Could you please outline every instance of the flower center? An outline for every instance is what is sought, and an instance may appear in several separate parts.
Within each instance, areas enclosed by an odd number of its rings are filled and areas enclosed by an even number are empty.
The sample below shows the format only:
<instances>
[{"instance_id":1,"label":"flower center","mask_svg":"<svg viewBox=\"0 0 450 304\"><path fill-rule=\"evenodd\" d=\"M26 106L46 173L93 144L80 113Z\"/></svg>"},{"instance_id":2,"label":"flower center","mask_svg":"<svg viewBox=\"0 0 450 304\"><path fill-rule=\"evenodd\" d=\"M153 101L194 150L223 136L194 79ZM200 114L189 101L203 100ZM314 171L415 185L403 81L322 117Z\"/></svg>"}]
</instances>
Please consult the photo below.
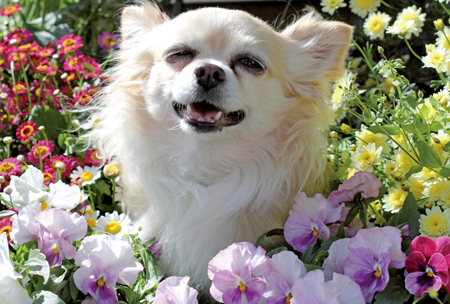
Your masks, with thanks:
<instances>
[{"instance_id":1,"label":"flower center","mask_svg":"<svg viewBox=\"0 0 450 304\"><path fill-rule=\"evenodd\" d=\"M70 47L75 45L75 40L70 38L65 40L64 39L63 46L66 47Z\"/></svg>"},{"instance_id":2,"label":"flower center","mask_svg":"<svg viewBox=\"0 0 450 304\"><path fill-rule=\"evenodd\" d=\"M13 115L9 115L9 119L8 116L7 114L6 114L2 116L1 123L4 125L9 125L14 118L14 116Z\"/></svg>"},{"instance_id":3,"label":"flower center","mask_svg":"<svg viewBox=\"0 0 450 304\"><path fill-rule=\"evenodd\" d=\"M106 37L103 41L105 45L110 46L116 45L115 44L116 42L114 38L110 37ZM334 1L336 0L332 0L330 1Z\"/></svg>"},{"instance_id":4,"label":"flower center","mask_svg":"<svg viewBox=\"0 0 450 304\"><path fill-rule=\"evenodd\" d=\"M6 235L9 240L9 235L12 230L12 227L10 226L5 226L1 228L0 231L0 235L4 232L6 232Z\"/></svg>"},{"instance_id":5,"label":"flower center","mask_svg":"<svg viewBox=\"0 0 450 304\"><path fill-rule=\"evenodd\" d=\"M381 276L381 271L377 268L374 273L374 275L377 279L378 278Z\"/></svg>"},{"instance_id":6,"label":"flower center","mask_svg":"<svg viewBox=\"0 0 450 304\"><path fill-rule=\"evenodd\" d=\"M26 88L21 84L17 84L14 89L16 92L19 91L23 90Z\"/></svg>"},{"instance_id":7,"label":"flower center","mask_svg":"<svg viewBox=\"0 0 450 304\"><path fill-rule=\"evenodd\" d=\"M50 54L50 50L49 49L45 49L41 51L40 54L42 56L46 56Z\"/></svg>"},{"instance_id":8,"label":"flower center","mask_svg":"<svg viewBox=\"0 0 450 304\"><path fill-rule=\"evenodd\" d=\"M91 100L91 96L88 94L83 94L85 95L80 96L79 100L84 104Z\"/></svg>"},{"instance_id":9,"label":"flower center","mask_svg":"<svg viewBox=\"0 0 450 304\"><path fill-rule=\"evenodd\" d=\"M98 162L101 161L101 158L99 158L98 153L98 151L94 151L91 155L91 157L93 160Z\"/></svg>"},{"instance_id":10,"label":"flower center","mask_svg":"<svg viewBox=\"0 0 450 304\"><path fill-rule=\"evenodd\" d=\"M83 69L85 73L95 73L95 69L91 64L87 63L83 63L82 66Z\"/></svg>"},{"instance_id":11,"label":"flower center","mask_svg":"<svg viewBox=\"0 0 450 304\"><path fill-rule=\"evenodd\" d=\"M291 301L292 297L293 297L291 293L289 293L285 300L285 302L289 304L290 302L291 304Z\"/></svg>"},{"instance_id":12,"label":"flower center","mask_svg":"<svg viewBox=\"0 0 450 304\"><path fill-rule=\"evenodd\" d=\"M434 277L434 273L431 267L427 267L426 271L427 275L427 276L431 278Z\"/></svg>"},{"instance_id":13,"label":"flower center","mask_svg":"<svg viewBox=\"0 0 450 304\"><path fill-rule=\"evenodd\" d=\"M119 222L115 221L112 221L108 223L105 228L105 231L112 234L116 234L121 231L121 226Z\"/></svg>"},{"instance_id":14,"label":"flower center","mask_svg":"<svg viewBox=\"0 0 450 304\"><path fill-rule=\"evenodd\" d=\"M241 292L245 292L246 290L246 285L242 282L240 282L239 285L239 289Z\"/></svg>"},{"instance_id":15,"label":"flower center","mask_svg":"<svg viewBox=\"0 0 450 304\"><path fill-rule=\"evenodd\" d=\"M92 215L93 214L93 210L86 210L85 214Z\"/></svg>"},{"instance_id":16,"label":"flower center","mask_svg":"<svg viewBox=\"0 0 450 304\"><path fill-rule=\"evenodd\" d=\"M81 174L81 177L85 182L88 181L92 180L93 176L93 174L89 172L85 172Z\"/></svg>"},{"instance_id":17,"label":"flower center","mask_svg":"<svg viewBox=\"0 0 450 304\"><path fill-rule=\"evenodd\" d=\"M5 8L5 13L7 14L11 14L15 12L16 11L16 7L12 6L9 6Z\"/></svg>"},{"instance_id":18,"label":"flower center","mask_svg":"<svg viewBox=\"0 0 450 304\"><path fill-rule=\"evenodd\" d=\"M97 284L99 287L103 287L105 283L105 279L104 281L103 277L102 277L97 280Z\"/></svg>"},{"instance_id":19,"label":"flower center","mask_svg":"<svg viewBox=\"0 0 450 304\"><path fill-rule=\"evenodd\" d=\"M41 204L41 211L43 211L47 209L48 205L45 201L42 201Z\"/></svg>"},{"instance_id":20,"label":"flower center","mask_svg":"<svg viewBox=\"0 0 450 304\"><path fill-rule=\"evenodd\" d=\"M29 126L26 126L22 129L20 133L21 133L22 137L28 137L32 135L34 131L34 128L28 125Z\"/></svg>"},{"instance_id":21,"label":"flower center","mask_svg":"<svg viewBox=\"0 0 450 304\"><path fill-rule=\"evenodd\" d=\"M59 253L59 249L58 246L56 246L53 251L53 254L56 255Z\"/></svg>"},{"instance_id":22,"label":"flower center","mask_svg":"<svg viewBox=\"0 0 450 304\"><path fill-rule=\"evenodd\" d=\"M52 180L52 175L50 173L44 172L43 174L44 178L44 182L48 182Z\"/></svg>"},{"instance_id":23,"label":"flower center","mask_svg":"<svg viewBox=\"0 0 450 304\"><path fill-rule=\"evenodd\" d=\"M8 173L14 169L15 167L12 163L8 162L7 167L5 163L0 165L0 172L4 172L5 170L5 165L6 167L6 172L8 172Z\"/></svg>"},{"instance_id":24,"label":"flower center","mask_svg":"<svg viewBox=\"0 0 450 304\"><path fill-rule=\"evenodd\" d=\"M92 228L94 228L96 223L96 220L92 219L87 219L86 221L88 225Z\"/></svg>"},{"instance_id":25,"label":"flower center","mask_svg":"<svg viewBox=\"0 0 450 304\"><path fill-rule=\"evenodd\" d=\"M48 152L48 148L45 146L38 146L38 149L35 149L34 154L33 152L34 157L39 158L39 153L42 156Z\"/></svg>"}]
</instances>

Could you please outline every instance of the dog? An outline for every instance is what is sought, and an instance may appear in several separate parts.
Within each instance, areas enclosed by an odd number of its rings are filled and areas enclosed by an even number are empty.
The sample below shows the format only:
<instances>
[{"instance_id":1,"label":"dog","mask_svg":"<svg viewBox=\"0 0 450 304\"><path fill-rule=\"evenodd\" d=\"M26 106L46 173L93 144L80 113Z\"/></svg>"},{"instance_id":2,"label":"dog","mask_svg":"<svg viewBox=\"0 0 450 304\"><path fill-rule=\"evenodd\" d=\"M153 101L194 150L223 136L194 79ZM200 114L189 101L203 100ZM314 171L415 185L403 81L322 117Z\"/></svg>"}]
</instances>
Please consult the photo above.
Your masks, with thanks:
<instances>
[{"instance_id":1,"label":"dog","mask_svg":"<svg viewBox=\"0 0 450 304\"><path fill-rule=\"evenodd\" d=\"M343 72L352 34L352 27L341 22L327 21L310 10L279 33L265 22L243 11L217 8L204 8L187 12L170 19L151 3L141 2L124 8L121 18L121 41L116 56L117 63L111 72L113 80L100 95L93 118L98 120L89 136L103 156L117 160L122 166L123 208L141 228L141 237L145 239L156 238L162 251L160 263L168 275L189 276L191 286L206 291L211 284L207 276L207 263L221 250L236 242L255 242L260 235L272 229L283 227L296 194L300 189L311 195L323 190L327 185L324 173L328 128L333 116L328 103L332 81L340 77ZM278 245L268 237L263 245L267 250Z\"/></svg>"}]
</instances>

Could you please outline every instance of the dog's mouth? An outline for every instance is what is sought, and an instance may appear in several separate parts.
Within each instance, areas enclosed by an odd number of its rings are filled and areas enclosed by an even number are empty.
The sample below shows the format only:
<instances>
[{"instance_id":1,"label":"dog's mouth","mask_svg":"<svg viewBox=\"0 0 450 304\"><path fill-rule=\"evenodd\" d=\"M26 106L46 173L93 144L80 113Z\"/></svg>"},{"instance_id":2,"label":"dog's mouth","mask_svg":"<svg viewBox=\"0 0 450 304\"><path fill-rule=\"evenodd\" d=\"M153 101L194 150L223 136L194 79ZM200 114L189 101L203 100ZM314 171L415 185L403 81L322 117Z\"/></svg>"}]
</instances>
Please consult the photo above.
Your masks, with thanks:
<instances>
[{"instance_id":1,"label":"dog's mouth","mask_svg":"<svg viewBox=\"0 0 450 304\"><path fill-rule=\"evenodd\" d=\"M241 110L230 112L226 112L222 109L206 101L197 102L193 102L187 105L182 104L174 101L172 105L178 116L191 126L197 131L202 132L206 132L221 131L223 127L227 127L235 125L241 122L245 117L245 113Z\"/></svg>"}]
</instances>

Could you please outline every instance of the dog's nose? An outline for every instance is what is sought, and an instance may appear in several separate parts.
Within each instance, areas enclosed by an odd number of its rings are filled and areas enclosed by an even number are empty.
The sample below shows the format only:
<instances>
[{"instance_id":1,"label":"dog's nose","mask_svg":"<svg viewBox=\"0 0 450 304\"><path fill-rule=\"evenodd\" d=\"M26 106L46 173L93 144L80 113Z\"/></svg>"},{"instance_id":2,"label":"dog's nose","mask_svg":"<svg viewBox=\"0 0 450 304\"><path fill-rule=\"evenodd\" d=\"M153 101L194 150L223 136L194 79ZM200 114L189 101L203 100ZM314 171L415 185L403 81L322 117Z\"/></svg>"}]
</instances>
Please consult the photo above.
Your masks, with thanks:
<instances>
[{"instance_id":1,"label":"dog's nose","mask_svg":"<svg viewBox=\"0 0 450 304\"><path fill-rule=\"evenodd\" d=\"M225 79L225 71L220 67L216 65L210 64L202 64L197 67L194 71L194 75L197 80L198 84L203 87L206 91L217 86L218 84L222 83Z\"/></svg>"}]
</instances>

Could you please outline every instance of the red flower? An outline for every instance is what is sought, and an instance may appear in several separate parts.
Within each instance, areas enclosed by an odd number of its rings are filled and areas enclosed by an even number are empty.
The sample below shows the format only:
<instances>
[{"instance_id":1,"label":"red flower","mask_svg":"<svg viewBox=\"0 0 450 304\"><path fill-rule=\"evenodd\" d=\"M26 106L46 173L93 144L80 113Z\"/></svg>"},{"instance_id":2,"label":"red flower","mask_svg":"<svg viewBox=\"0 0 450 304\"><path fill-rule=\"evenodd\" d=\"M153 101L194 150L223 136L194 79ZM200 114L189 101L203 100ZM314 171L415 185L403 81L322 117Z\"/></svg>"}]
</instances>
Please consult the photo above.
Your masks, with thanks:
<instances>
[{"instance_id":1,"label":"red flower","mask_svg":"<svg viewBox=\"0 0 450 304\"><path fill-rule=\"evenodd\" d=\"M36 127L36 123L32 121L30 121L20 124L16 133L17 138L22 141L28 141L38 130Z\"/></svg>"},{"instance_id":2,"label":"red flower","mask_svg":"<svg viewBox=\"0 0 450 304\"><path fill-rule=\"evenodd\" d=\"M21 6L18 4L14 4L16 5L11 5L4 8L0 11L0 15L8 17L13 15L20 10Z\"/></svg>"},{"instance_id":3,"label":"red flower","mask_svg":"<svg viewBox=\"0 0 450 304\"><path fill-rule=\"evenodd\" d=\"M59 55L73 52L83 46L82 42L82 38L80 36L76 36L73 34L64 35L61 39L56 42L56 46L61 48L58 52Z\"/></svg>"}]
</instances>

